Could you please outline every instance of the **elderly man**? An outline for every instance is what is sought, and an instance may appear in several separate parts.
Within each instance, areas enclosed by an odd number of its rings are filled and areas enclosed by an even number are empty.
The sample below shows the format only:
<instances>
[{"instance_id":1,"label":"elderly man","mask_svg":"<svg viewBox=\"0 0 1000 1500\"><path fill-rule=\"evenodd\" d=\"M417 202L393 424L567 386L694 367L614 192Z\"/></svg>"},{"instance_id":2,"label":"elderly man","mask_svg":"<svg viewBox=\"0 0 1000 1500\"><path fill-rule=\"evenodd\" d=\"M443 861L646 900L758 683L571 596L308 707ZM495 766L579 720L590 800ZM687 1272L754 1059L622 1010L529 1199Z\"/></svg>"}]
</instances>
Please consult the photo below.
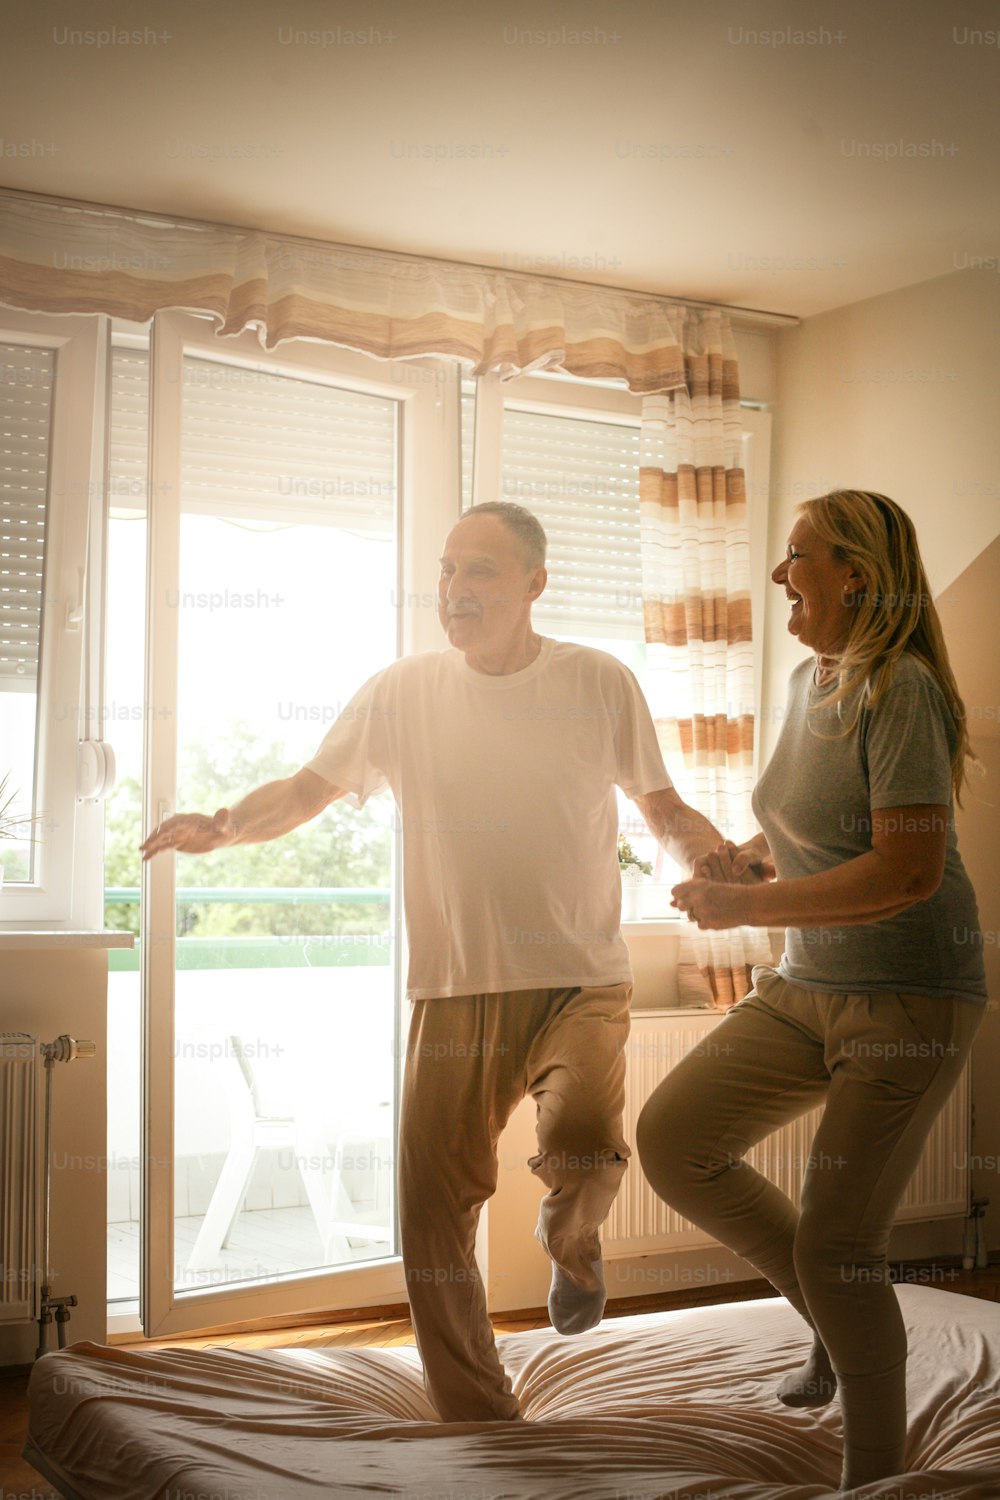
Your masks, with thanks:
<instances>
[{"instance_id":1,"label":"elderly man","mask_svg":"<svg viewBox=\"0 0 1000 1500\"><path fill-rule=\"evenodd\" d=\"M546 1188L536 1235L554 1263L548 1311L556 1329L572 1334L592 1327L604 1313L605 1291L598 1233L625 1172L629 1151L621 1132L631 970L620 927L616 784L635 801L665 849L687 868L722 841L711 824L679 799L666 772L647 705L632 674L607 653L542 637L532 630L531 607L546 585L545 534L534 515L510 502L491 502L468 510L446 539L438 586L438 613L452 649L399 659L364 685L326 736L315 758L289 779L262 786L212 817L184 814L167 819L143 844L145 858L169 848L195 853L280 837L346 795L359 804L388 785L395 796L403 826L403 887L409 950L408 996L412 1002L400 1127L399 1200L403 1259L414 1326L429 1394L445 1422L517 1418L518 1405L496 1351L473 1247L480 1209L497 1187L497 1139L516 1104L529 1092L536 1102L538 1151L529 1164Z\"/></svg>"}]
</instances>

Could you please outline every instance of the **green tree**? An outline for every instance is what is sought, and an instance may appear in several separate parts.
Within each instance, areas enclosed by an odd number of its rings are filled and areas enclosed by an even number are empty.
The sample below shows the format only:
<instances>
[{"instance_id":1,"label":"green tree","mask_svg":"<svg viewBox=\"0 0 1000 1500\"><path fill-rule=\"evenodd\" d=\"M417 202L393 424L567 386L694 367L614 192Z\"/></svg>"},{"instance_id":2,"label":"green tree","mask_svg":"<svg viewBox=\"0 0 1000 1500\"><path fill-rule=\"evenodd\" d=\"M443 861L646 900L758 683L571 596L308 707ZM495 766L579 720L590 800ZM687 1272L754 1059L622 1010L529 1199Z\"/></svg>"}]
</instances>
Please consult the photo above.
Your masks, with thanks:
<instances>
[{"instance_id":1,"label":"green tree","mask_svg":"<svg viewBox=\"0 0 1000 1500\"><path fill-rule=\"evenodd\" d=\"M380 799L358 811L342 801L335 802L318 818L278 840L266 844L237 846L201 856L182 856L178 862L178 886L245 888L389 887L391 863L391 802ZM234 902L217 903L183 902L178 905L178 934L204 936L256 935L321 935L385 931L388 921L387 899L356 903ZM234 802L257 785L292 775L300 765L286 760L281 743L262 744L249 724L240 720L224 738L210 745L195 741L182 749L178 778L178 807L209 814ZM136 778L126 778L116 790L107 808L105 844L105 884L109 887L138 885L140 873L141 788ZM138 907L123 903L108 903L105 916L111 927L138 932Z\"/></svg>"}]
</instances>

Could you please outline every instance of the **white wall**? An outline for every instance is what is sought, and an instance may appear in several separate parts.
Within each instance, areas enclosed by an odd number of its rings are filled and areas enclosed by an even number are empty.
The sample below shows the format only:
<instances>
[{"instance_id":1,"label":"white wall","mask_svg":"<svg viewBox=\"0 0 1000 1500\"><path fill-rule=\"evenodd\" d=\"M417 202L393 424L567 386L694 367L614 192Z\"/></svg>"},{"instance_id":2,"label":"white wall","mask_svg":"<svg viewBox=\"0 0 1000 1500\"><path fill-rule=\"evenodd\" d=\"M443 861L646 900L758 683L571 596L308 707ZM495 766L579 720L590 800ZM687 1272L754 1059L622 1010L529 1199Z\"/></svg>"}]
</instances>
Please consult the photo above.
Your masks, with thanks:
<instances>
[{"instance_id":1,"label":"white wall","mask_svg":"<svg viewBox=\"0 0 1000 1500\"><path fill-rule=\"evenodd\" d=\"M1000 1000L1000 866L996 857L1000 830L1000 645L995 620L1000 591L1000 537L989 546L939 595L939 608L954 667L965 702L970 737L979 759L963 797L964 807L957 812L958 837L964 861L977 893L989 990L995 1000ZM973 1193L993 1200L987 1216L987 1238L994 1248L1000 1244L1000 1095L995 1083L1000 1063L1000 1011L988 1015L977 1043L974 1065L974 1122L972 1174Z\"/></svg>"},{"instance_id":2,"label":"white wall","mask_svg":"<svg viewBox=\"0 0 1000 1500\"><path fill-rule=\"evenodd\" d=\"M906 508L916 525L933 592L946 588L1000 532L1000 426L996 418L1000 365L1000 275L968 270L818 316L777 334L777 385L772 456L769 550L774 563L782 556L796 503L839 485L885 492ZM765 622L763 747L768 754L778 733L772 710L783 702L788 673L803 653L786 632L787 610L783 595L774 588ZM984 629L982 647L989 651L996 637Z\"/></svg>"},{"instance_id":3,"label":"white wall","mask_svg":"<svg viewBox=\"0 0 1000 1500\"><path fill-rule=\"evenodd\" d=\"M988 774L974 783L958 816L959 844L978 895L990 992L1000 1001L1000 874L995 853L1000 844L1000 660L996 615L1000 584L1000 425L996 417L1000 370L1000 278L994 273L966 271L823 314L778 334L769 549L773 562L782 554L796 503L839 485L875 489L898 501L912 515L945 630L952 662L969 714L970 734ZM974 1190L994 1199L987 1222L989 1242L1000 1249L1000 1102L994 1081L1000 1074L1000 1014L989 1014L976 1044L974 1067L975 1154L982 1162L973 1177ZM764 678L761 711L762 762L776 740L788 673L804 652L787 633L787 605L782 591L772 587L764 623ZM958 1248L953 1233L933 1251Z\"/></svg>"}]
</instances>

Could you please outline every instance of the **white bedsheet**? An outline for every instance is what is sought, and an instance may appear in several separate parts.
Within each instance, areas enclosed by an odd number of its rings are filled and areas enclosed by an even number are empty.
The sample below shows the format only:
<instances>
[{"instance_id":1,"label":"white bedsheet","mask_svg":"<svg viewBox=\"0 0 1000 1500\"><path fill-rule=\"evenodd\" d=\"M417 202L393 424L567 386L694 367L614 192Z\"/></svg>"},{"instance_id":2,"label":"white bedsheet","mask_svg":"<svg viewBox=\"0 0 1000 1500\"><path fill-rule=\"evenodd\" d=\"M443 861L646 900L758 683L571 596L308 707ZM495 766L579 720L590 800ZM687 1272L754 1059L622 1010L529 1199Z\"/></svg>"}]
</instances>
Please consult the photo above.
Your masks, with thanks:
<instances>
[{"instance_id":1,"label":"white bedsheet","mask_svg":"<svg viewBox=\"0 0 1000 1500\"><path fill-rule=\"evenodd\" d=\"M413 1349L176 1350L144 1352L84 1344L42 1357L31 1376L28 1457L72 1500L315 1500L322 1495L364 1500L757 1500L822 1500L836 1493L842 1443L839 1403L817 1412L787 1410L774 1397L775 1384L807 1353L805 1326L781 1299L608 1320L590 1334L569 1340L547 1331L505 1337L499 1344L527 1420L501 1424L439 1424L426 1401ZM897 1289L910 1336L908 1476L851 1492L862 1500L1000 1500L1000 1306L906 1284Z\"/></svg>"}]
</instances>

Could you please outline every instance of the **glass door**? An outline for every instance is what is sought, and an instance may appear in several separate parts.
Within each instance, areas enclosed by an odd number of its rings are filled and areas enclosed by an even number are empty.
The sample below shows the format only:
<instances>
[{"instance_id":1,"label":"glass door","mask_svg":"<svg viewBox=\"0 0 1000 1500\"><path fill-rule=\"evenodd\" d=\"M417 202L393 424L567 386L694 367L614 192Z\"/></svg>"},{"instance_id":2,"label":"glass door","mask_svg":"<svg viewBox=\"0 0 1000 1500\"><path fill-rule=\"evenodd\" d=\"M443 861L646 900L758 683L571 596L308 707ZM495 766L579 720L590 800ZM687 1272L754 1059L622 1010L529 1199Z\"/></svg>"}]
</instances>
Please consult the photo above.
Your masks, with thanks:
<instances>
[{"instance_id":1,"label":"glass door","mask_svg":"<svg viewBox=\"0 0 1000 1500\"><path fill-rule=\"evenodd\" d=\"M144 1328L151 1334L294 1312L401 1299L394 1205L395 1118L400 1036L396 821L387 795L358 810L341 799L318 819L277 841L196 857L163 855L146 867L142 944L146 1036ZM154 325L151 358L150 535L146 827L175 810L212 813L263 783L293 774L311 757L330 724L365 680L395 657L420 623L401 617L402 502L421 428L440 419L432 382L372 380L372 362L307 346L266 358L252 339L220 342L186 318L169 314Z\"/></svg>"}]
</instances>

